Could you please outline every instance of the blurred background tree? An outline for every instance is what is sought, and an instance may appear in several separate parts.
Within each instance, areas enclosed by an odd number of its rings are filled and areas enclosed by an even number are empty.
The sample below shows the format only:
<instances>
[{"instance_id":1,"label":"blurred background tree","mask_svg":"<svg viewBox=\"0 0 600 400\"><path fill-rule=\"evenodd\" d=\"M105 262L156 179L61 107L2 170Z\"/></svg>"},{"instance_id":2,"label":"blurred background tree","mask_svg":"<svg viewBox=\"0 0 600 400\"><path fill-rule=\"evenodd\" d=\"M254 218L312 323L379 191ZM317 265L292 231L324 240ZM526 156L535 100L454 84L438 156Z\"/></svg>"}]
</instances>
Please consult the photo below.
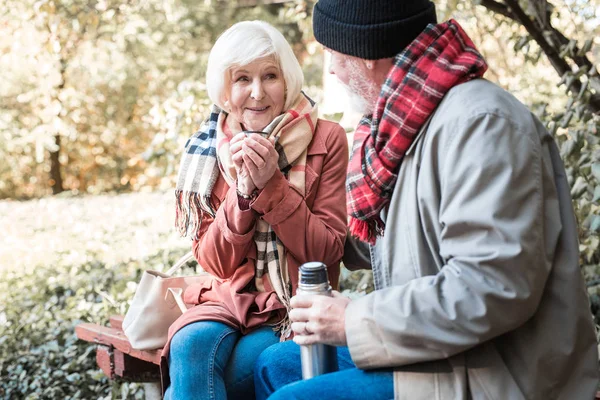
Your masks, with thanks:
<instances>
[{"instance_id":1,"label":"blurred background tree","mask_svg":"<svg viewBox=\"0 0 600 400\"><path fill-rule=\"evenodd\" d=\"M274 4L259 6L248 1L232 2L225 1L151 0L136 2L121 0L90 1L78 0L4 0L0 12L0 70L4 71L0 91L0 198L31 198L68 191L94 194L110 191L132 191L148 185L156 187L158 173L145 162L151 156L143 151L164 139L158 123L159 114L172 108L173 104L193 108L193 119L189 124L197 124L203 116L206 103L203 80L208 52L219 33L238 20L261 18L273 23L285 32L299 54L303 53L302 32L297 24L279 18L282 5ZM181 105L174 99L182 95ZM170 161L174 160L171 154L164 156Z\"/></svg>"},{"instance_id":2,"label":"blurred background tree","mask_svg":"<svg viewBox=\"0 0 600 400\"><path fill-rule=\"evenodd\" d=\"M0 95L0 198L35 198L64 191L94 194L170 187L175 172L181 141L195 130L205 115L208 102L204 88L204 75L208 51L218 35L236 21L247 19L265 19L281 29L294 48L305 70L311 96L322 99L323 54L311 33L310 16L314 1L254 0L179 0L130 2L125 0L4 0L0 12L0 68L3 72ZM597 120L592 115L600 110L600 78L597 69L599 5L597 0L439 0L437 4L440 21L453 16L462 22L490 62L489 78L506 88L535 110L555 134L574 133L575 144L580 144ZM590 175L586 169L575 166L574 181L586 180ZM569 156L579 154L577 146L568 144Z\"/></svg>"}]
</instances>

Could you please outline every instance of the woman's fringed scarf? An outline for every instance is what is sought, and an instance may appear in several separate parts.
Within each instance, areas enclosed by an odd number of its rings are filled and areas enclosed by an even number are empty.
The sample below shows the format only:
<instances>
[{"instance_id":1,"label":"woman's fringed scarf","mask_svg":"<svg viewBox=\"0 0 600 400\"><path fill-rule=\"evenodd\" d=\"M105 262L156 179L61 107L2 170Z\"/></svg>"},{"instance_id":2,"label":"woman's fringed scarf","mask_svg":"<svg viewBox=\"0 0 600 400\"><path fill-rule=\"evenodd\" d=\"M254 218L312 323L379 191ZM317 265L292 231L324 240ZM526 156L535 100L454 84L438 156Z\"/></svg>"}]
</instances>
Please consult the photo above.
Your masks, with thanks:
<instances>
[{"instance_id":1,"label":"woman's fringed scarf","mask_svg":"<svg viewBox=\"0 0 600 400\"><path fill-rule=\"evenodd\" d=\"M230 187L235 187L237 178L235 168L229 150L230 139L243 130L241 124L230 114L213 105L210 115L200 129L186 143L180 166L176 190L176 226L182 236L199 239L200 225L204 212L215 218L216 212L210 200L213 189L220 173ZM319 110L315 104L305 93L300 93L292 107L274 120L262 131L275 138L275 147L279 155L279 168L290 183L303 196L305 192L305 169L308 147L312 140ZM262 287L262 279L266 273L279 299L289 313L290 308L291 288L287 266L286 250L269 224L258 218L254 238L257 249L257 259L255 269L255 278L257 287ZM289 336L290 323L286 311L286 317L275 327L281 334L282 340Z\"/></svg>"},{"instance_id":2,"label":"woman's fringed scarf","mask_svg":"<svg viewBox=\"0 0 600 400\"><path fill-rule=\"evenodd\" d=\"M383 236L384 224L380 217L380 212L389 202L394 189L403 157L421 128L450 89L469 80L482 77L487 68L487 64L470 39L457 22L451 20L445 23L436 25L430 24L407 48L397 55L380 93L373 117L364 117L356 129L352 155L349 165L346 184L347 196L347 209L350 216L349 228L352 235L365 242L374 243L377 236Z\"/></svg>"}]
</instances>

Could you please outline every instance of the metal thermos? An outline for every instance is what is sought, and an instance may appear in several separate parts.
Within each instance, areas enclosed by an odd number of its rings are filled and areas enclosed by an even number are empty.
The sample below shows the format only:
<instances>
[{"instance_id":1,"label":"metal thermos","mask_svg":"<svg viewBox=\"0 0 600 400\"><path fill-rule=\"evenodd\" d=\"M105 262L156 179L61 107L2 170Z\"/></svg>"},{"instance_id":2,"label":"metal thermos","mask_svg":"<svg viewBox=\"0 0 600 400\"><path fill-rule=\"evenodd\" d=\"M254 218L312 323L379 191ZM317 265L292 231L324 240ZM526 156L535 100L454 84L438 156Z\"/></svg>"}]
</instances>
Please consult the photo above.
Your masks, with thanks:
<instances>
[{"instance_id":1,"label":"metal thermos","mask_svg":"<svg viewBox=\"0 0 600 400\"><path fill-rule=\"evenodd\" d=\"M300 346L302 373L302 378L307 379L327 373L338 371L338 364L336 347L323 344L313 344ZM301 265L299 271L299 282L297 294L311 294L331 296L331 287L328 278L326 265L320 262L311 262Z\"/></svg>"}]
</instances>

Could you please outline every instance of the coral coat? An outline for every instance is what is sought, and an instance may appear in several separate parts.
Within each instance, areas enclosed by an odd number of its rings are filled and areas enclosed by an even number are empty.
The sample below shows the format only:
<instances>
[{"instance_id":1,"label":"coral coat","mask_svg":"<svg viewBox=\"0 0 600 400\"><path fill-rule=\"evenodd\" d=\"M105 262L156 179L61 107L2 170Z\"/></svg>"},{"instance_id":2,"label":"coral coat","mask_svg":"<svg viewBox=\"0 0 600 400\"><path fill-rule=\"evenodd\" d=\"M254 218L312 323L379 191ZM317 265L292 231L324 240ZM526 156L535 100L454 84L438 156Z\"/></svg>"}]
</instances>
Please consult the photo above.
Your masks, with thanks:
<instances>
[{"instance_id":1,"label":"coral coat","mask_svg":"<svg viewBox=\"0 0 600 400\"><path fill-rule=\"evenodd\" d=\"M258 196L251 204L251 210L240 211L235 187L230 188L220 175L212 193L212 202L218 209L215 219L204 215L201 227L200 239L193 242L193 250L196 258L203 269L211 274L212 278L188 288L184 294L184 302L197 305L188 310L170 327L168 341L162 352L161 368L163 380L163 391L168 385L167 358L171 339L178 330L191 323L203 320L218 321L240 330L244 334L256 327L266 323L277 323L284 315L286 311L266 278L264 292L253 290L256 247L253 237L257 219L262 218L269 223L287 250L288 271L294 294L297 286L299 266L307 261L319 261L328 265L329 278L333 287L337 287L339 279L339 265L343 252L346 228L345 193L344 183L348 159L348 149L345 131L336 123L318 119L313 139L308 148L304 197L290 185L281 172L277 171Z\"/></svg>"}]
</instances>

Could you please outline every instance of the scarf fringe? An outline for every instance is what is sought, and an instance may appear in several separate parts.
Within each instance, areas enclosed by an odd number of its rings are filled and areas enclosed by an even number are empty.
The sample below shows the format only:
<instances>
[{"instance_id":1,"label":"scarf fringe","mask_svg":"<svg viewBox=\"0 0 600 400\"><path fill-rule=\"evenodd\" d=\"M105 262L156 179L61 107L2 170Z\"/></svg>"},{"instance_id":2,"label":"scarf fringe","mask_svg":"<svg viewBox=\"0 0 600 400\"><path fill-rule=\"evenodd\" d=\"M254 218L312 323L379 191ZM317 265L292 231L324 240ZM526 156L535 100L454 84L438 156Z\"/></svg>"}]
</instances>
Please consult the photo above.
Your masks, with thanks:
<instances>
[{"instance_id":1,"label":"scarf fringe","mask_svg":"<svg viewBox=\"0 0 600 400\"><path fill-rule=\"evenodd\" d=\"M350 216L349 226L349 230L351 235L355 237L364 242L374 245L376 240L376 236L383 236L384 228L384 223L378 216L373 219L365 220L361 220L351 217Z\"/></svg>"},{"instance_id":2,"label":"scarf fringe","mask_svg":"<svg viewBox=\"0 0 600 400\"><path fill-rule=\"evenodd\" d=\"M176 200L176 206L175 227L182 237L188 237L192 239L198 240L199 236L203 211L201 195L198 193L179 190L175 190ZM210 211L209 213L214 216L216 214L209 201L208 203Z\"/></svg>"},{"instance_id":3,"label":"scarf fringe","mask_svg":"<svg viewBox=\"0 0 600 400\"><path fill-rule=\"evenodd\" d=\"M273 327L273 331L279 333L280 337L280 342L282 342L286 341L289 336L291 335L291 321L289 317L289 311L286 310L286 312L284 318Z\"/></svg>"}]
</instances>

